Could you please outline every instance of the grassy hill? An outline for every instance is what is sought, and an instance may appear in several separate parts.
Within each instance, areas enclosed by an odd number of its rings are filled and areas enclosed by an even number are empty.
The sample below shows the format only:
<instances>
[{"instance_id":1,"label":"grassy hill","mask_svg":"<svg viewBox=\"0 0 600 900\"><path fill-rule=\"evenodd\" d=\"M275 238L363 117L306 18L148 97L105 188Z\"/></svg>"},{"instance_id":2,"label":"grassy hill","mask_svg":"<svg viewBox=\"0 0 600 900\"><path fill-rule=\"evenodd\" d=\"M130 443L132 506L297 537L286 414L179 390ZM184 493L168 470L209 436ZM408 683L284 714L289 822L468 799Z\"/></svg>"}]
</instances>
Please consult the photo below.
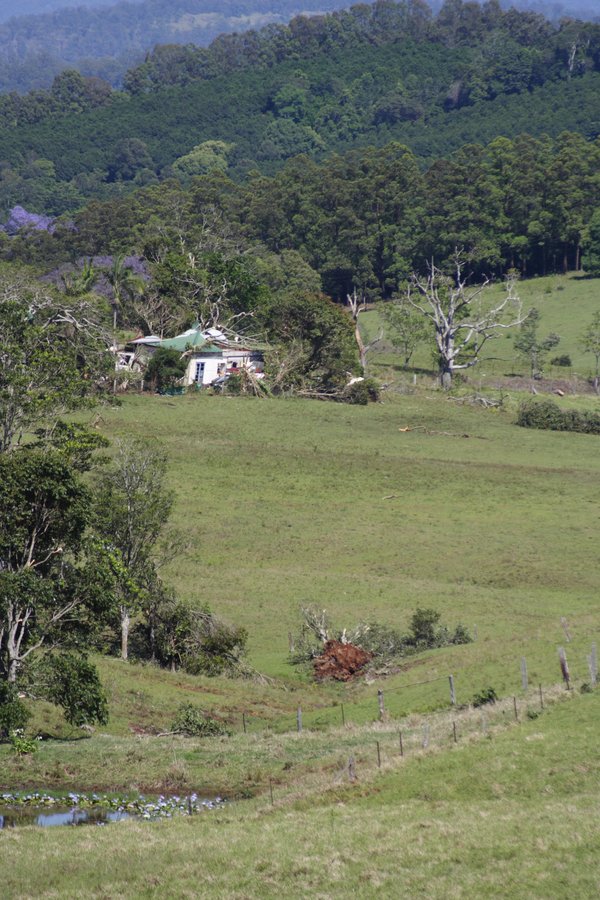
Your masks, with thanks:
<instances>
[{"instance_id":1,"label":"grassy hill","mask_svg":"<svg viewBox=\"0 0 600 900\"><path fill-rule=\"evenodd\" d=\"M560 336L561 342L549 355L550 359L565 354L570 356L572 363L570 367L554 366L549 361L544 370L549 378L559 379L586 378L592 374L595 365L593 356L583 351L580 341L582 333L600 308L600 298L597 279L587 278L583 275L574 274L569 276L556 275L524 280L519 283L517 292L521 300L524 313L534 306L541 313L540 330L541 337L553 332ZM527 362L518 356L513 346L517 331L512 329L486 345L480 364L467 373L470 382L474 385L496 383L499 376L520 375L526 377L529 373ZM377 376L386 379L403 376L400 356L393 350L384 329L384 343L374 349L370 357L371 370ZM376 310L369 310L361 318L361 326L368 341L377 337L381 328L381 320ZM411 361L411 367L429 371L432 367L431 353L427 347L419 347ZM503 289L500 284L490 288L490 298L501 298Z\"/></svg>"},{"instance_id":2,"label":"grassy hill","mask_svg":"<svg viewBox=\"0 0 600 900\"><path fill-rule=\"evenodd\" d=\"M588 678L586 657L600 630L596 542L600 460L596 436L522 430L514 425L515 397L499 411L457 404L422 385L413 391L365 408L297 400L267 401L198 396L127 398L121 407L103 409L95 424L110 437L139 434L164 444L177 499L174 518L187 540L165 576L188 601L209 602L214 611L250 630L250 661L268 680L205 679L106 658L98 660L111 705L111 724L87 741L59 725L55 709L38 703L33 726L64 738L42 742L34 756L18 757L6 745L0 746L0 787L178 792L194 789L252 797L216 813L156 824L131 822L96 830L28 830L2 833L5 896L181 896L206 892L219 897L306 896L307 889L325 896L382 896L400 888L410 896L588 897L597 894L596 738L599 695L579 693ZM405 627L415 606L433 606L450 625L462 620L478 638L473 643L420 653L393 675L370 682L317 686L288 660L288 631L296 629L298 605L309 601L327 608L339 626L367 619ZM166 736L179 703L193 701L226 722L234 735L203 740ZM594 303L594 282L570 282L549 294L542 279L522 289L542 293L544 321L558 329L585 289L586 313ZM475 693L492 685L504 701L483 711L467 706ZM559 686L557 646L566 646L575 690ZM449 712L448 673L455 677L459 709ZM527 658L531 690L521 692L520 657ZM377 688L384 690L387 718L377 724ZM358 782L348 784L348 756L354 756ZM296 734L296 706L303 707L304 732ZM541 711L537 684L543 684L546 708ZM398 729L404 733L404 758L399 754ZM578 304L572 334L582 326ZM422 748L425 727L431 742Z\"/></svg>"},{"instance_id":3,"label":"grassy hill","mask_svg":"<svg viewBox=\"0 0 600 900\"><path fill-rule=\"evenodd\" d=\"M155 824L128 822L99 829L29 829L2 833L5 897L79 897L83 894L110 897L196 896L202 894L222 898L261 897L306 897L309 891L323 897L378 897L398 894L438 898L486 896L519 898L592 897L600 887L596 850L598 838L597 761L597 722L600 700L598 693L557 705L540 718L443 752L415 753L412 758L387 757L382 770L361 768L358 785L346 785L342 758L301 798L298 790L285 796L276 783L274 806L269 805L268 795L209 814Z\"/></svg>"}]
</instances>

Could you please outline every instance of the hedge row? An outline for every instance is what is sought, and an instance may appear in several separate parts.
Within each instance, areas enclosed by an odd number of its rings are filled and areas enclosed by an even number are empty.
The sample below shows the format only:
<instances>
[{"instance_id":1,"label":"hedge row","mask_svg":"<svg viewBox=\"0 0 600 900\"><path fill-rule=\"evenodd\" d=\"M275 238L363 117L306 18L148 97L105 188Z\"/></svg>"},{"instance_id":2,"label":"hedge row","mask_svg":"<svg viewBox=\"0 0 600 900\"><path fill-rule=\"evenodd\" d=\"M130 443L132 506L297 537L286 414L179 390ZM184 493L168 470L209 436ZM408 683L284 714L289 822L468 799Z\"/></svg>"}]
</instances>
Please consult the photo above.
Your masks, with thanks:
<instances>
[{"instance_id":1,"label":"hedge row","mask_svg":"<svg viewBox=\"0 0 600 900\"><path fill-rule=\"evenodd\" d=\"M600 414L572 409L562 409L555 403L549 400L541 401L528 400L520 405L517 420L517 424L523 427L593 434L600 434Z\"/></svg>"}]
</instances>

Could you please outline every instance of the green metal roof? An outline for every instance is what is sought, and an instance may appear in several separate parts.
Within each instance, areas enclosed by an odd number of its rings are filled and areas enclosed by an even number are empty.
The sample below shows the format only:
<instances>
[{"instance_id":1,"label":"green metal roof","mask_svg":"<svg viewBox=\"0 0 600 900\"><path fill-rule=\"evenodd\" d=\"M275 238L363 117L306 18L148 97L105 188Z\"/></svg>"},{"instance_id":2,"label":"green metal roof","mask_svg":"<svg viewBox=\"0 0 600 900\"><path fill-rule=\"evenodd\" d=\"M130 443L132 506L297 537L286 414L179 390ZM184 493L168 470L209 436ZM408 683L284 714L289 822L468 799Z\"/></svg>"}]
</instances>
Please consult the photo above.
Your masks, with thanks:
<instances>
[{"instance_id":1,"label":"green metal roof","mask_svg":"<svg viewBox=\"0 0 600 900\"><path fill-rule=\"evenodd\" d=\"M190 329L182 334L176 336L172 338L161 340L156 346L166 349L170 349L182 352L190 348L197 349L204 347L207 343L199 327L194 329Z\"/></svg>"}]
</instances>

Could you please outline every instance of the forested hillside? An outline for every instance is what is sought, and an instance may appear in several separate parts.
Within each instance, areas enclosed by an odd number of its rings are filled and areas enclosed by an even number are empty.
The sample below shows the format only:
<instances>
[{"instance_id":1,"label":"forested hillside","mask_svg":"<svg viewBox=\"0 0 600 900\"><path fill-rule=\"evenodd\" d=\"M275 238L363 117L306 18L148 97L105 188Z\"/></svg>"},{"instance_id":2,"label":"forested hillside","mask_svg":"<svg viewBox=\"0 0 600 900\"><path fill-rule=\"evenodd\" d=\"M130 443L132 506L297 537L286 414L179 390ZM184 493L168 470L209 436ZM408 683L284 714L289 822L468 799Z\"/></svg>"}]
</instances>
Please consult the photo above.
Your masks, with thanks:
<instances>
[{"instance_id":1,"label":"forested hillside","mask_svg":"<svg viewBox=\"0 0 600 900\"><path fill-rule=\"evenodd\" d=\"M219 0L131 0L120 2L113 0L99 0L88 4L57 2L46 7L50 11L43 15L22 15L27 9L18 9L19 17L0 25L0 92L14 90L20 91L49 86L54 76L67 67L75 68L84 74L102 77L114 85L119 85L127 69L156 45L168 43L206 45L220 34L257 28L273 22L284 23L298 13L324 12L345 6L344 0Z\"/></svg>"},{"instance_id":2,"label":"forested hillside","mask_svg":"<svg viewBox=\"0 0 600 900\"><path fill-rule=\"evenodd\" d=\"M113 91L104 83L69 71L56 79L51 91L7 96L0 101L0 208L6 211L16 204L55 215L76 208L90 198L108 199L173 176L184 182L217 168L239 181L255 170L272 175L290 158L302 153L318 159L357 146L383 146L391 140L403 142L424 166L469 142L488 143L499 135L513 138L521 133L558 135L567 129L593 140L600 131L600 26L569 21L556 28L537 15L512 11L503 14L497 2L481 7L459 2L446 5L436 19L417 1L354 7L325 17L297 18L288 26L271 26L260 31L218 38L209 48L162 47L126 75L126 93Z\"/></svg>"}]
</instances>

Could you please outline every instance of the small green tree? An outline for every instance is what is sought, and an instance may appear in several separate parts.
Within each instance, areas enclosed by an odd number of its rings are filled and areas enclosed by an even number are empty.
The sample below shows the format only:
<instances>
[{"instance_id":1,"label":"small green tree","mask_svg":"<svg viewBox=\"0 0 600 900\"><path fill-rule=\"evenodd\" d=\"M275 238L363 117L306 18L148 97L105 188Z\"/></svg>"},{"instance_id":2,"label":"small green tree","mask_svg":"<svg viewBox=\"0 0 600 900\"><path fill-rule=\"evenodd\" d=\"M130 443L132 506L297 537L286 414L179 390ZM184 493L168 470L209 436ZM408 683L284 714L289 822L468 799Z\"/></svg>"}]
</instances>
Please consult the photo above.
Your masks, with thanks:
<instances>
[{"instance_id":1,"label":"small green tree","mask_svg":"<svg viewBox=\"0 0 600 900\"><path fill-rule=\"evenodd\" d=\"M142 440L124 440L118 442L113 465L102 472L96 481L96 527L111 555L115 572L120 615L121 635L121 656L125 661L128 657L129 632L132 614L141 609L145 597L157 582L156 569L157 545L165 530L173 503L173 493L165 487L167 459L160 448Z\"/></svg>"},{"instance_id":2,"label":"small green tree","mask_svg":"<svg viewBox=\"0 0 600 900\"><path fill-rule=\"evenodd\" d=\"M541 317L539 312L536 308L532 308L521 326L520 331L514 342L514 347L520 357L529 363L532 378L541 378L544 363L549 352L560 343L560 338L557 334L551 333L544 338L540 338L538 332Z\"/></svg>"},{"instance_id":3,"label":"small green tree","mask_svg":"<svg viewBox=\"0 0 600 900\"><path fill-rule=\"evenodd\" d=\"M84 656L77 656L71 653L62 653L48 658L44 667L45 673L45 687L44 694L47 699L62 708L67 722L76 726L97 723L104 726L108 721L108 705L106 696L95 668Z\"/></svg>"},{"instance_id":4,"label":"small green tree","mask_svg":"<svg viewBox=\"0 0 600 900\"><path fill-rule=\"evenodd\" d=\"M19 698L15 685L8 682L0 680L0 740L8 738L10 733L19 729L24 729L31 715L31 714Z\"/></svg>"},{"instance_id":5,"label":"small green tree","mask_svg":"<svg viewBox=\"0 0 600 900\"><path fill-rule=\"evenodd\" d=\"M148 364L146 372L146 378L156 391L162 391L174 387L184 377L187 367L187 363L178 351L164 348L158 348L152 356Z\"/></svg>"},{"instance_id":6,"label":"small green tree","mask_svg":"<svg viewBox=\"0 0 600 900\"><path fill-rule=\"evenodd\" d=\"M402 299L395 302L382 304L379 307L379 313L386 326L389 337L393 346L400 351L403 359L403 364L405 368L409 365L416 348L430 337L431 329L423 315Z\"/></svg>"},{"instance_id":7,"label":"small green tree","mask_svg":"<svg viewBox=\"0 0 600 900\"><path fill-rule=\"evenodd\" d=\"M99 325L94 324L92 312L83 301L69 306L60 304L52 296L23 281L0 282L0 453L20 442L25 432L40 422L89 402L95 388L108 373L111 363L110 356L106 351L110 341Z\"/></svg>"}]
</instances>

